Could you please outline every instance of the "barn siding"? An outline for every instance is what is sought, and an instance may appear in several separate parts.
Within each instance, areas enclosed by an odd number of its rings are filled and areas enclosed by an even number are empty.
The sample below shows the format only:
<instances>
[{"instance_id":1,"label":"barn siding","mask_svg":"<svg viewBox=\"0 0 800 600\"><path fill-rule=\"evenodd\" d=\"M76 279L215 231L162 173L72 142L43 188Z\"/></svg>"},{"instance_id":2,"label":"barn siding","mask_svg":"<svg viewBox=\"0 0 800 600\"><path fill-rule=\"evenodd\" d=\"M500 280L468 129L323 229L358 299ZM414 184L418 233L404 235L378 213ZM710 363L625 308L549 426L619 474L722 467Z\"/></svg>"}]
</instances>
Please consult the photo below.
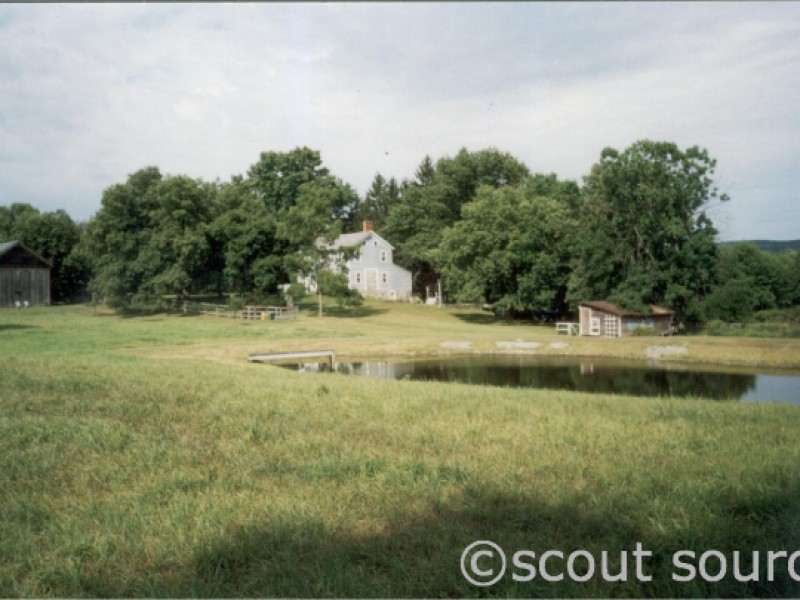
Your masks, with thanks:
<instances>
[{"instance_id":1,"label":"barn siding","mask_svg":"<svg viewBox=\"0 0 800 600\"><path fill-rule=\"evenodd\" d=\"M30 306L46 306L50 304L50 271L46 268L0 268L0 307L9 308L15 307L17 300L21 303L28 302Z\"/></svg>"}]
</instances>

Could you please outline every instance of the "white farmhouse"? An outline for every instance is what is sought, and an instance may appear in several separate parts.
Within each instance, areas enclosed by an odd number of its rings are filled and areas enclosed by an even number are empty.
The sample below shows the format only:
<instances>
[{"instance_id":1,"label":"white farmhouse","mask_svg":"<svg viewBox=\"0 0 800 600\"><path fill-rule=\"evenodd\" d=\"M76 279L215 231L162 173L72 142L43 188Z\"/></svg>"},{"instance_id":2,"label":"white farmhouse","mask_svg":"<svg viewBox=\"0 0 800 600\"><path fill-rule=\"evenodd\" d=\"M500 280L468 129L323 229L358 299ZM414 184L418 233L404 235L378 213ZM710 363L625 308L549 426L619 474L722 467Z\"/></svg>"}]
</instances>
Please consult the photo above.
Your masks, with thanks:
<instances>
[{"instance_id":1,"label":"white farmhouse","mask_svg":"<svg viewBox=\"0 0 800 600\"><path fill-rule=\"evenodd\" d=\"M412 292L412 279L411 272L393 263L394 247L373 230L372 221L363 221L362 232L342 234L327 247L331 250L338 250L348 248L356 249L355 256L345 262L349 281L349 287L360 292L362 296L394 300L410 300Z\"/></svg>"}]
</instances>

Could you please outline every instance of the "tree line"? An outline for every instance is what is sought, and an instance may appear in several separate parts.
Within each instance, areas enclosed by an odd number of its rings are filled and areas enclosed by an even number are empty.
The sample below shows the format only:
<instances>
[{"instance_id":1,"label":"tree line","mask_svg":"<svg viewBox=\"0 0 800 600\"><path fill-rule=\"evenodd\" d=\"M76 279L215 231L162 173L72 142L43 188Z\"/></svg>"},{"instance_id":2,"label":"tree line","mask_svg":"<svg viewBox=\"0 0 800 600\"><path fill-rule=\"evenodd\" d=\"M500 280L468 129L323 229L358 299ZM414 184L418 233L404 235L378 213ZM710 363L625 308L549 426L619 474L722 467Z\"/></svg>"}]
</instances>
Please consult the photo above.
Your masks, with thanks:
<instances>
[{"instance_id":1,"label":"tree line","mask_svg":"<svg viewBox=\"0 0 800 600\"><path fill-rule=\"evenodd\" d=\"M309 274L320 266L315 240L359 229L362 220L372 220L377 231L396 247L395 262L411 270L417 294L440 280L450 301L489 305L498 313L543 317L568 315L584 299L607 299L628 309L646 312L652 303L672 308L681 322L698 323L711 319L742 321L757 311L800 306L800 254L796 251L769 253L747 244L719 247L708 208L715 200L727 201L714 184L715 160L699 147L683 149L672 143L642 140L621 151L607 147L580 183L532 171L514 156L493 148L421 161L413 177L399 181L376 174L363 198L324 166L319 152L301 147L288 152L264 152L247 171L224 182L165 175L152 165L103 191L100 210L86 223L74 223L63 210L45 214L24 203L0 208L0 239L19 239L53 263L53 298L64 301L88 294L116 309L159 305L167 295L185 298L200 293L275 296L281 284L296 282L298 273Z\"/></svg>"}]
</instances>

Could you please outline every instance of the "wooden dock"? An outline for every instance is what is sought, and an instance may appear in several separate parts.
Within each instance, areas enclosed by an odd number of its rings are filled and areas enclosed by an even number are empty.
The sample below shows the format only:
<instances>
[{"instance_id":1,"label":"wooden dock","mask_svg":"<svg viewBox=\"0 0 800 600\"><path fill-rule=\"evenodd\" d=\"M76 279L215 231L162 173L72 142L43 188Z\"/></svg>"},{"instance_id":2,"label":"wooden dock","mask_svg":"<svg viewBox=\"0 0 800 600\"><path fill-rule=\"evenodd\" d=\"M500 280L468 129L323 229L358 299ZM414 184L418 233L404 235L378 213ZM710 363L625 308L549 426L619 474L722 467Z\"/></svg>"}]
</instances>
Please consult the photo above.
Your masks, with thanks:
<instances>
[{"instance_id":1,"label":"wooden dock","mask_svg":"<svg viewBox=\"0 0 800 600\"><path fill-rule=\"evenodd\" d=\"M254 354L248 355L248 362L266 362L274 364L308 362L314 362L327 363L333 373L335 369L335 354L333 350L321 350L317 351L301 351L295 352L273 353Z\"/></svg>"}]
</instances>

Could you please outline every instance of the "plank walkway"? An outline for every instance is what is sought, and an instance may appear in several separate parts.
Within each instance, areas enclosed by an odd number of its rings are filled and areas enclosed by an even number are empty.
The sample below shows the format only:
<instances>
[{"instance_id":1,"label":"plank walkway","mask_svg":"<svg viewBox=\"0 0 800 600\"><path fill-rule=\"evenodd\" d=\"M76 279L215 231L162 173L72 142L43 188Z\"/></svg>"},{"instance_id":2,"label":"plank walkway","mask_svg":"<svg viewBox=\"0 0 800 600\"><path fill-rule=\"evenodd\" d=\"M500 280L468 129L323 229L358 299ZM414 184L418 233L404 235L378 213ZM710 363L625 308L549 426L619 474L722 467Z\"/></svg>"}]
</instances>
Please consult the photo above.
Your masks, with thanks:
<instances>
[{"instance_id":1,"label":"plank walkway","mask_svg":"<svg viewBox=\"0 0 800 600\"><path fill-rule=\"evenodd\" d=\"M284 362L302 362L306 359L325 359L323 360L308 360L304 362L327 362L332 372L335 366L335 354L333 350L320 350L318 351L305 351L291 352L254 354L248 355L248 362L267 362L277 364Z\"/></svg>"}]
</instances>

